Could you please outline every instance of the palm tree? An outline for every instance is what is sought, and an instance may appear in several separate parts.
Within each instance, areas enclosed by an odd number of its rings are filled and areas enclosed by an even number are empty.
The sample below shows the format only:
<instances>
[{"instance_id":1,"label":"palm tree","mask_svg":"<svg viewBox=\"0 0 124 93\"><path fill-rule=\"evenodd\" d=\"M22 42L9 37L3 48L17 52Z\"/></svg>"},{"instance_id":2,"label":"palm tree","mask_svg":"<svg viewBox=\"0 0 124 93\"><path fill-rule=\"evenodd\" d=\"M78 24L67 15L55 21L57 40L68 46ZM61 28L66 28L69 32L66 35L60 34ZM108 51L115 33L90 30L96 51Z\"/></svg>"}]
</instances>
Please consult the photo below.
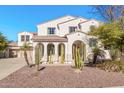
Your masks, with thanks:
<instances>
[{"instance_id":1,"label":"palm tree","mask_svg":"<svg viewBox=\"0 0 124 93\"><path fill-rule=\"evenodd\" d=\"M22 51L24 51L24 57L26 62L28 66L30 66L28 58L27 51L31 49L31 46L29 46L29 43L24 43L22 47L21 48Z\"/></svg>"},{"instance_id":2,"label":"palm tree","mask_svg":"<svg viewBox=\"0 0 124 93\"><path fill-rule=\"evenodd\" d=\"M95 64L97 60L98 56L103 57L104 57L105 52L99 48L97 47L96 47L92 50L93 54L93 64Z\"/></svg>"}]
</instances>

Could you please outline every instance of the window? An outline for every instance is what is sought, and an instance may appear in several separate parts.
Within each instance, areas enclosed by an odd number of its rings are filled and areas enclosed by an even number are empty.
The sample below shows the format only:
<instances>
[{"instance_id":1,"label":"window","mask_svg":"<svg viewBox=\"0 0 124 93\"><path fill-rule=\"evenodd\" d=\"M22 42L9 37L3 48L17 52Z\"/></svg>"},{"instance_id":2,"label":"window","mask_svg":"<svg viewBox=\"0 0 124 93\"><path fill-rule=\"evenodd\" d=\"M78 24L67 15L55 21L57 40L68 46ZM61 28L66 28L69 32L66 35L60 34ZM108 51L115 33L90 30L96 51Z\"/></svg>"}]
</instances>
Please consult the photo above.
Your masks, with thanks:
<instances>
[{"instance_id":1,"label":"window","mask_svg":"<svg viewBox=\"0 0 124 93\"><path fill-rule=\"evenodd\" d=\"M23 35L21 35L21 40L22 42L25 41L25 36Z\"/></svg>"},{"instance_id":2,"label":"window","mask_svg":"<svg viewBox=\"0 0 124 93\"><path fill-rule=\"evenodd\" d=\"M29 41L30 40L30 36L28 35L26 35L26 41Z\"/></svg>"},{"instance_id":3,"label":"window","mask_svg":"<svg viewBox=\"0 0 124 93\"><path fill-rule=\"evenodd\" d=\"M95 47L97 44L97 39L91 38L89 40L89 46L91 47Z\"/></svg>"},{"instance_id":4,"label":"window","mask_svg":"<svg viewBox=\"0 0 124 93\"><path fill-rule=\"evenodd\" d=\"M69 33L75 32L77 29L77 27L76 26L72 26L70 27L69 28Z\"/></svg>"},{"instance_id":5,"label":"window","mask_svg":"<svg viewBox=\"0 0 124 93\"><path fill-rule=\"evenodd\" d=\"M49 26L48 31L49 36L51 34L55 34L55 27L50 27Z\"/></svg>"}]
</instances>

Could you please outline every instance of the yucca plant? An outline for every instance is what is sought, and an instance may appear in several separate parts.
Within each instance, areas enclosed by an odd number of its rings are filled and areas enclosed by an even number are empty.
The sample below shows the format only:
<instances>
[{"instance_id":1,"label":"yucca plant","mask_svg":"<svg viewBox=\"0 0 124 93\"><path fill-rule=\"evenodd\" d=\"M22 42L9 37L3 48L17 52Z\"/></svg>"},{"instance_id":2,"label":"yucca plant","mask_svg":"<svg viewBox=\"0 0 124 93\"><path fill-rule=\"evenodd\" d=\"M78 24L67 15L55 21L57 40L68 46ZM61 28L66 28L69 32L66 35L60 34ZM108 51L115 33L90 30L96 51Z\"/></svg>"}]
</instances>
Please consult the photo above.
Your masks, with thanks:
<instances>
[{"instance_id":1,"label":"yucca plant","mask_svg":"<svg viewBox=\"0 0 124 93\"><path fill-rule=\"evenodd\" d=\"M64 55L64 45L61 45L61 62L63 65L65 60Z\"/></svg>"}]
</instances>

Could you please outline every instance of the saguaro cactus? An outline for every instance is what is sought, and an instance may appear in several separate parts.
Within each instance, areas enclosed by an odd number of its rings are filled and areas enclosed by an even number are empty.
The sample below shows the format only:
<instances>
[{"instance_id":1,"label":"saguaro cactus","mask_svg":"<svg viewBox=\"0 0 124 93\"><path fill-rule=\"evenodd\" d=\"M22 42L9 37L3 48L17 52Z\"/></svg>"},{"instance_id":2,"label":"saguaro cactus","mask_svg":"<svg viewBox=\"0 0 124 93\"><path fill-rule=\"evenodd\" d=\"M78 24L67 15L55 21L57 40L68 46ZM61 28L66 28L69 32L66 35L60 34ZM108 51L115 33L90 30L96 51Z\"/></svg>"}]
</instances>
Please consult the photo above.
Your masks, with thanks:
<instances>
[{"instance_id":1,"label":"saguaro cactus","mask_svg":"<svg viewBox=\"0 0 124 93\"><path fill-rule=\"evenodd\" d=\"M80 55L80 51L78 47L76 45L75 52L74 60L75 62L75 67L78 69L83 69L81 68L85 65L84 64Z\"/></svg>"},{"instance_id":2,"label":"saguaro cactus","mask_svg":"<svg viewBox=\"0 0 124 93\"><path fill-rule=\"evenodd\" d=\"M37 45L35 49L35 63L37 67L38 72L39 71L39 67L41 58L41 50L40 45Z\"/></svg>"},{"instance_id":3,"label":"saguaro cactus","mask_svg":"<svg viewBox=\"0 0 124 93\"><path fill-rule=\"evenodd\" d=\"M64 45L61 45L61 62L63 65L65 60L64 55Z\"/></svg>"}]
</instances>

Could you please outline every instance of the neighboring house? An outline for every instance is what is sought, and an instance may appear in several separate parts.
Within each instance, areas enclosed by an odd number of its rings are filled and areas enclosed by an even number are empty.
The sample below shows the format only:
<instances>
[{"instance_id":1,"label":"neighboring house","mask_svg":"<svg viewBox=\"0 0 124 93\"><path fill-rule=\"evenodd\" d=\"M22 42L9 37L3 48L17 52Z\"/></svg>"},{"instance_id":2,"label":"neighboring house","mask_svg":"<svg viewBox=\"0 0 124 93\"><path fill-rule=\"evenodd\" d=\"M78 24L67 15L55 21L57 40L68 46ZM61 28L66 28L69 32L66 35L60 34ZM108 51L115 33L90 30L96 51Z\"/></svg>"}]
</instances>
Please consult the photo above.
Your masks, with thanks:
<instances>
[{"instance_id":1,"label":"neighboring house","mask_svg":"<svg viewBox=\"0 0 124 93\"><path fill-rule=\"evenodd\" d=\"M0 58L13 58L18 56L18 54L19 48L17 43L15 42L10 42L9 41L8 46L4 51L0 53Z\"/></svg>"},{"instance_id":2,"label":"neighboring house","mask_svg":"<svg viewBox=\"0 0 124 93\"><path fill-rule=\"evenodd\" d=\"M22 32L18 33L18 42L9 42L8 45L7 49L1 53L0 52L0 57L5 58L10 58L19 57L23 57L24 55L23 51L22 51L21 47L23 47L24 43L28 43L30 47L31 46L32 47L32 45L33 41L31 40L36 34L37 36L37 33L31 32ZM30 50L27 51L28 55L29 58L32 59L32 52L33 50L31 47Z\"/></svg>"},{"instance_id":3,"label":"neighboring house","mask_svg":"<svg viewBox=\"0 0 124 93\"><path fill-rule=\"evenodd\" d=\"M28 45L32 47L33 43L32 38L37 35L37 33L31 32L21 32L19 33L18 34L18 45L19 49L18 53L18 57L23 57L24 55L23 50L22 52L21 48L24 44L25 43L30 44ZM31 49L27 51L28 57L28 59L29 57L31 61L32 59L32 53L33 49L31 47Z\"/></svg>"},{"instance_id":4,"label":"neighboring house","mask_svg":"<svg viewBox=\"0 0 124 93\"><path fill-rule=\"evenodd\" d=\"M17 42L10 42L8 46L7 53L8 51L7 55L8 53L7 57L11 58L19 56L18 55L18 53L20 49L18 46Z\"/></svg>"},{"instance_id":5,"label":"neighboring house","mask_svg":"<svg viewBox=\"0 0 124 93\"><path fill-rule=\"evenodd\" d=\"M31 47L33 42L31 39L38 34L33 32L27 32L25 31L23 32L18 33L18 46L20 47L24 45L24 43L29 43Z\"/></svg>"},{"instance_id":6,"label":"neighboring house","mask_svg":"<svg viewBox=\"0 0 124 93\"><path fill-rule=\"evenodd\" d=\"M35 62L35 47L39 44L40 44L42 53L41 54L41 62L45 63L49 63L49 61L52 61L52 63L60 63L61 59L61 55L64 51L64 57L65 63L73 63L74 61L74 59L75 49L77 45L80 50L80 54L84 62L88 62L88 59L87 59L90 54L92 54L92 49L97 43L97 38L89 35L87 34L90 30L91 25L92 26L94 26L98 27L101 23L98 21L93 19L89 20L81 17L69 16L65 16L63 17L46 22L42 23L38 25L37 24L38 31L38 35L34 36L32 40L33 40L33 62ZM107 50L104 51L106 52L105 59L110 59L110 56ZM64 49L62 50L61 51L63 45Z\"/></svg>"}]
</instances>

